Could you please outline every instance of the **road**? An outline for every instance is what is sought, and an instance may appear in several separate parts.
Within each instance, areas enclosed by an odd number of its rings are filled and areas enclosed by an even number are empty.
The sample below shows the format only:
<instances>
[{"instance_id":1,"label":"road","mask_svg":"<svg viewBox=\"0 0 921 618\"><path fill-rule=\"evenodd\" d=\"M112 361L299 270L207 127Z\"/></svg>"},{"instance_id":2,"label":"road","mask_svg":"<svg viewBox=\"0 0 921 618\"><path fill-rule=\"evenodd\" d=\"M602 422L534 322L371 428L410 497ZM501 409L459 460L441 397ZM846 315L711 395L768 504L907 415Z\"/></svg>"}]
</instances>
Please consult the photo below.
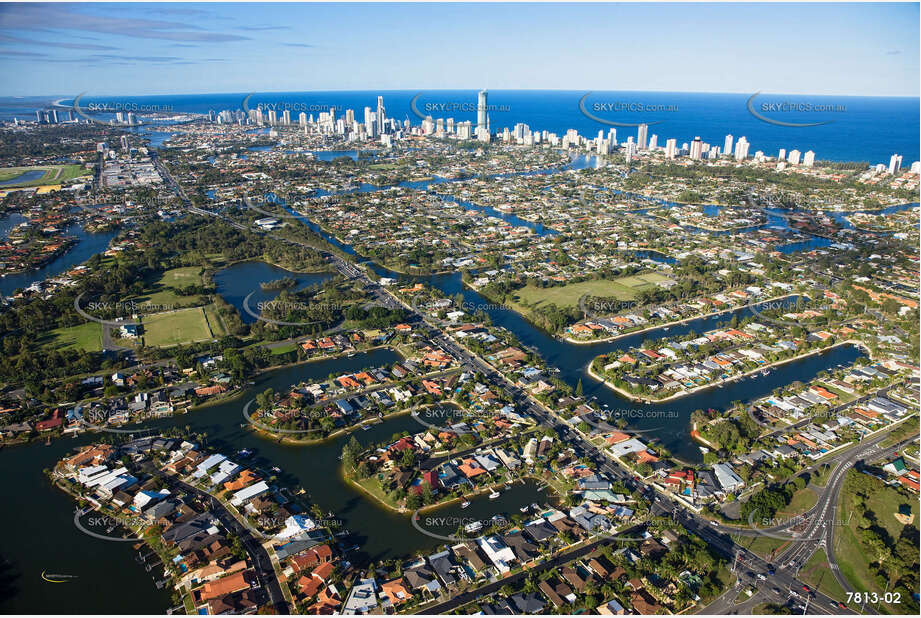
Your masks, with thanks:
<instances>
[{"instance_id":1,"label":"road","mask_svg":"<svg viewBox=\"0 0 921 618\"><path fill-rule=\"evenodd\" d=\"M196 495L211 506L211 510L218 518L226 529L238 537L249 555L250 561L253 566L258 586L267 592L271 604L277 614L290 614L290 609L283 593L271 560L259 537L233 515L219 500L207 493L174 477L167 475L159 475L171 490L180 489L186 492Z\"/></svg>"},{"instance_id":2,"label":"road","mask_svg":"<svg viewBox=\"0 0 921 618\"><path fill-rule=\"evenodd\" d=\"M814 551L815 547L798 550L803 542L795 542L783 556L785 565L777 567L735 543L727 530L721 530L705 519L685 509L682 504L667 495L652 496L651 516L672 515L689 531L701 537L716 551L734 562L738 581L737 586L703 609L701 613L731 613L740 586L766 587L763 582L770 581L771 588L758 593L773 602L786 603L792 599L802 604L809 603L812 613L854 613L837 607L837 601L817 591L804 591L805 584L795 577L798 570ZM336 270L349 279L362 281L367 292L380 304L391 309L402 309L410 314L409 323L438 347L454 356L465 367L483 375L488 382L508 396L520 409L556 432L560 440L572 447L578 457L592 461L598 470L634 489L645 487L647 492L654 491L616 464L609 456L589 441L588 437L561 420L531 396L509 381L502 373L457 343L412 307L399 300L365 272L336 254L304 242L278 238L283 241L316 249ZM830 480L816 508L824 515L833 512L844 472ZM190 211L207 216L225 218L215 213L195 208L162 165L155 159L156 163L167 181L178 193ZM448 601L455 608L461 598L477 598L489 593L491 584ZM838 455L842 462L860 459L871 445L862 445L859 449ZM811 530L831 538L833 526L827 529L821 522L827 519L819 516ZM252 229L235 222L229 222L240 229ZM443 604L434 608L446 611L450 608ZM882 440L882 436L872 443L873 446Z\"/></svg>"}]
</instances>

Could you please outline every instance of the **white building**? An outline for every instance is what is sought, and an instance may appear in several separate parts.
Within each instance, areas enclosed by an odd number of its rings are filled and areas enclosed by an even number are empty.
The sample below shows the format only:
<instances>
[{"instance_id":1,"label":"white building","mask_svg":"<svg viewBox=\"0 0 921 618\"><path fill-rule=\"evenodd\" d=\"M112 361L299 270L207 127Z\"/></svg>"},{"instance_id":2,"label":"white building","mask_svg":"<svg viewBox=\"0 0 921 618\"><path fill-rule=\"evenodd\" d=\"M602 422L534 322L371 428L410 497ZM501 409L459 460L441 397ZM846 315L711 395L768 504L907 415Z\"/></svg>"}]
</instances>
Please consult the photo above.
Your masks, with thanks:
<instances>
[{"instance_id":1,"label":"white building","mask_svg":"<svg viewBox=\"0 0 921 618\"><path fill-rule=\"evenodd\" d=\"M515 555L512 549L496 536L478 538L477 542L480 548L490 561L494 564L501 574L505 574L511 570L511 564L516 561Z\"/></svg>"}]
</instances>

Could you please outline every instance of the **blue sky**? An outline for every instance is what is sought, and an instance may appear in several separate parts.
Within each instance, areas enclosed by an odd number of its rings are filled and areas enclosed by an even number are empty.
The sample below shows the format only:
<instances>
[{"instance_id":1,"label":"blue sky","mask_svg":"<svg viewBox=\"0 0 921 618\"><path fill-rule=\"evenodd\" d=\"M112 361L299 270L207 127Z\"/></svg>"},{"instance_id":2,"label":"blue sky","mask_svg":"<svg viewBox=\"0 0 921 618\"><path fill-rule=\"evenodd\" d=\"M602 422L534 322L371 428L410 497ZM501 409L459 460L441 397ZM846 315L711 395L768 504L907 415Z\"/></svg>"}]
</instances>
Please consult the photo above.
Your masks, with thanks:
<instances>
[{"instance_id":1,"label":"blue sky","mask_svg":"<svg viewBox=\"0 0 921 618\"><path fill-rule=\"evenodd\" d=\"M329 90L490 88L497 89L570 89L913 96L919 95L919 4L881 4L273 4L197 3L179 4L71 4L0 4L0 96L99 94L149 94Z\"/></svg>"}]
</instances>

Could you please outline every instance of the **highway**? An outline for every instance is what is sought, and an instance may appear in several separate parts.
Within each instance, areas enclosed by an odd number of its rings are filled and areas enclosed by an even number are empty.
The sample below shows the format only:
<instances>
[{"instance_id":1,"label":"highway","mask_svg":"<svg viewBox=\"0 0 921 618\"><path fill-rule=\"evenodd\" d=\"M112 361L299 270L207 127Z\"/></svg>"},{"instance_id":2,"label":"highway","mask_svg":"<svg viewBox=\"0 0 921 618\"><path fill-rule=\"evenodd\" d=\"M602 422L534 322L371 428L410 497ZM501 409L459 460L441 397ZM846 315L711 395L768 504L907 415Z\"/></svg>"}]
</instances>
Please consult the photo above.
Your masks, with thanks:
<instances>
[{"instance_id":1,"label":"highway","mask_svg":"<svg viewBox=\"0 0 921 618\"><path fill-rule=\"evenodd\" d=\"M716 551L728 559L738 579L735 586L699 612L711 614L733 613L735 599L744 585L758 589L756 596L775 603L786 604L792 600L797 607L806 607L812 613L855 613L837 606L838 600L807 588L795 575L819 545L831 547L834 525L828 525L829 516L834 516L837 500L845 473L858 459L875 454L886 433L839 455L832 460L839 463L812 513L821 513L818 518L813 519L802 541L792 541L790 547L772 564L736 544L730 535L738 530L715 525L685 508L680 502L667 495L654 495L654 489L636 479L588 440L587 436L560 419L531 396L513 384L500 372L446 335L438 325L432 323L412 307L399 300L365 272L336 254L303 242L278 238L283 241L315 249L343 276L363 283L367 292L380 304L391 309L402 309L410 314L409 322L435 345L456 358L466 369L482 374L488 382L508 396L522 412L532 416L545 426L553 429L561 440L574 449L576 455L594 463L598 471L623 482L632 489L643 487L652 500L650 516L672 516L689 531L701 537ZM155 162L166 180L177 192L191 212L212 217L220 217L238 228L254 230L213 212L195 208L156 157ZM459 605L460 597L432 608L446 612ZM464 594L472 599L488 593L490 585ZM840 579L836 564L830 559L833 570ZM818 535L820 540L809 540Z\"/></svg>"}]
</instances>

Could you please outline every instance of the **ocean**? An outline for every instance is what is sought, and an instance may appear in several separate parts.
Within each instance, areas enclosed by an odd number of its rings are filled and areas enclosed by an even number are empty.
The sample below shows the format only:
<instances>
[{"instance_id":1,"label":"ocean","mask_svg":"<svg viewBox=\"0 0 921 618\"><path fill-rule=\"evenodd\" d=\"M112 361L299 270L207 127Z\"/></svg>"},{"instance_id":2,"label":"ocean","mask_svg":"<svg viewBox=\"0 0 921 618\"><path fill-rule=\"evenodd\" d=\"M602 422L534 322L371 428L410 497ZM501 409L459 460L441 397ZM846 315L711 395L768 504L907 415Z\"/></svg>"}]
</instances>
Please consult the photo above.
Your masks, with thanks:
<instances>
[{"instance_id":1,"label":"ocean","mask_svg":"<svg viewBox=\"0 0 921 618\"><path fill-rule=\"evenodd\" d=\"M857 97L786 95L759 95L748 105L751 94L639 92L591 92L582 105L592 119L579 108L586 91L546 91L496 90L488 93L490 127L493 132L522 122L533 130L545 130L563 135L570 128L589 138L612 128L605 121L630 124L649 123L648 136L656 135L660 147L670 138L676 139L679 147L698 136L705 142L723 148L725 135L744 136L750 144L750 156L759 150L772 157L780 150L814 151L816 160L853 161L888 164L891 154L901 154L903 168L919 159L919 97ZM325 91L294 93L254 93L247 102L249 108L274 106L280 118L282 110L289 109L294 123L300 111L316 116L318 112L335 106L338 116L352 108L360 122L364 117L364 107L376 108L377 95L383 96L387 117L421 123L411 104L423 115L476 122L477 91L469 90L400 91ZM104 105L114 108L164 109L178 113L241 110L248 93L109 97L86 95L80 101L81 108ZM59 98L5 98L0 98L0 120L10 120L15 116L34 120L36 108ZM619 144L638 132L635 126L615 126ZM784 126L757 117L788 124L819 124L815 126ZM72 104L72 97L64 97L64 105ZM99 113L101 119L113 116Z\"/></svg>"}]
</instances>

